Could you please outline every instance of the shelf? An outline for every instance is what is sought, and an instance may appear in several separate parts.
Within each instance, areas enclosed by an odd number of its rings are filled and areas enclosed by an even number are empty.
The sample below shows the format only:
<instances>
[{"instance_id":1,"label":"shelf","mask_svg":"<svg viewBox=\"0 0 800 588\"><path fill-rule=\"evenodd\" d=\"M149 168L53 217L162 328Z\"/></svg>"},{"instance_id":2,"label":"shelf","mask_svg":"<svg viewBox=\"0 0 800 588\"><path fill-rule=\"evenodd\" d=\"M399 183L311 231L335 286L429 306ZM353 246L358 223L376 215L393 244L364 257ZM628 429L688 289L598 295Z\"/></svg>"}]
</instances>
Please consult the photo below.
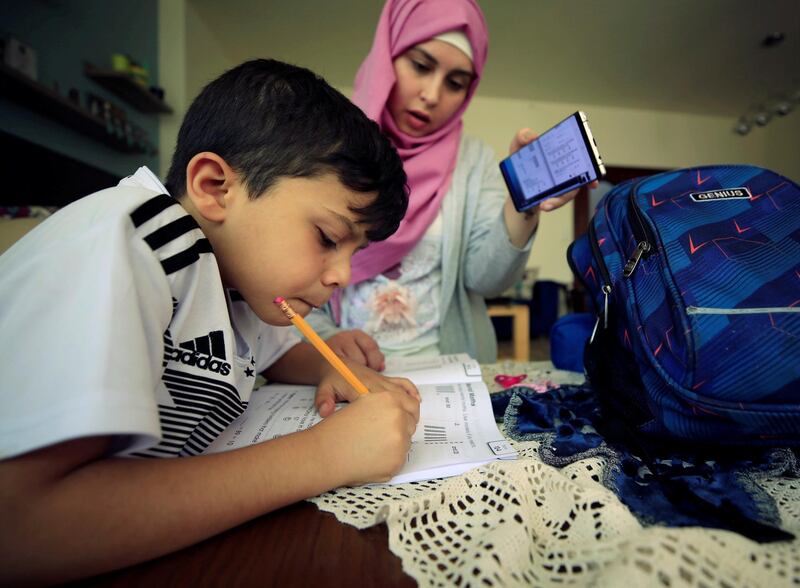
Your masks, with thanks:
<instances>
[{"instance_id":1,"label":"shelf","mask_svg":"<svg viewBox=\"0 0 800 588\"><path fill-rule=\"evenodd\" d=\"M127 153L149 153L146 149L129 144L126 140L108 132L105 121L71 102L49 88L0 63L0 94L32 110L119 151Z\"/></svg>"},{"instance_id":2,"label":"shelf","mask_svg":"<svg viewBox=\"0 0 800 588\"><path fill-rule=\"evenodd\" d=\"M109 69L101 69L87 63L84 67L85 75L116 95L141 112L146 113L173 113L172 109L166 103L139 84L129 74Z\"/></svg>"}]
</instances>

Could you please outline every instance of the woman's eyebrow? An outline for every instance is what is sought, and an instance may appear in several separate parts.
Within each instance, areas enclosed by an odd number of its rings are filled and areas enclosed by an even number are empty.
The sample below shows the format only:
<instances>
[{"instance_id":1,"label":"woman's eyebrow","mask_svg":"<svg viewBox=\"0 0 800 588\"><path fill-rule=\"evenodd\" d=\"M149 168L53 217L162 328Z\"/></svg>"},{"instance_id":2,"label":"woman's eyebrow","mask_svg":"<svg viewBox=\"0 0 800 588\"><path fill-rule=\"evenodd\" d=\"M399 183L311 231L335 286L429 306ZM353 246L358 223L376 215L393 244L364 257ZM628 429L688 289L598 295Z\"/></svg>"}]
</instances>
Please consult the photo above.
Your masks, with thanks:
<instances>
[{"instance_id":1,"label":"woman's eyebrow","mask_svg":"<svg viewBox=\"0 0 800 588\"><path fill-rule=\"evenodd\" d=\"M436 59L429 53L420 47L415 47L411 50L421 53L423 57L434 65L439 65L438 59ZM455 69L448 72L450 74L463 75L467 76L471 79L475 77L475 74L471 71L460 69Z\"/></svg>"}]
</instances>

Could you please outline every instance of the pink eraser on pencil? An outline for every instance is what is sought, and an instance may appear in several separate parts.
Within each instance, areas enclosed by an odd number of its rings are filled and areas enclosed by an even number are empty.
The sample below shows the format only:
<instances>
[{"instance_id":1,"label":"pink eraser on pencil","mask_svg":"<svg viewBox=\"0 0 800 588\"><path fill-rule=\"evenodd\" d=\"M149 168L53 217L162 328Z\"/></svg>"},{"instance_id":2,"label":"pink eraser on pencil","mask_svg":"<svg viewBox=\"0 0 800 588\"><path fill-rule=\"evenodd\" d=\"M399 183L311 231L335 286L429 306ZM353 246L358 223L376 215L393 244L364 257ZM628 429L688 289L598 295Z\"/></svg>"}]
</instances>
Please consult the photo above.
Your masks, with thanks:
<instances>
[{"instance_id":1,"label":"pink eraser on pencil","mask_svg":"<svg viewBox=\"0 0 800 588\"><path fill-rule=\"evenodd\" d=\"M273 302L276 304L280 304L284 302L285 300L283 297L279 296L275 298Z\"/></svg>"}]
</instances>

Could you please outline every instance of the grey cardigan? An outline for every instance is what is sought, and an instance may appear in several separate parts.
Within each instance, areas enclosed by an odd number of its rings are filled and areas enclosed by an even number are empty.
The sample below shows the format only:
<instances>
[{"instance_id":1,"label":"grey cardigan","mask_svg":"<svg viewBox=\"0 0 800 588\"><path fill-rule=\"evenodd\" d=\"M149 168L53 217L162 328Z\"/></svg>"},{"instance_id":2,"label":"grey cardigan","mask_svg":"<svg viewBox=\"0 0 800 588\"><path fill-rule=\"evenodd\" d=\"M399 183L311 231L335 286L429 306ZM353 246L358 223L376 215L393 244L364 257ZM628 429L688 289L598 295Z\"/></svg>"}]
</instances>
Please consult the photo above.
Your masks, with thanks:
<instances>
[{"instance_id":1,"label":"grey cardigan","mask_svg":"<svg viewBox=\"0 0 800 588\"><path fill-rule=\"evenodd\" d=\"M441 299L440 308L442 319L439 335L439 347L442 354L465 352L482 363L495 362L497 357L497 346L495 333L488 315L484 299L497 296L521 279L532 244L533 236L522 250L511 245L503 218L503 205L507 194L493 151L482 141L472 137L462 136L456 165L450 187L442 201L443 230ZM312 312L307 319L322 338L326 339L341 330L334 324L329 304Z\"/></svg>"}]
</instances>

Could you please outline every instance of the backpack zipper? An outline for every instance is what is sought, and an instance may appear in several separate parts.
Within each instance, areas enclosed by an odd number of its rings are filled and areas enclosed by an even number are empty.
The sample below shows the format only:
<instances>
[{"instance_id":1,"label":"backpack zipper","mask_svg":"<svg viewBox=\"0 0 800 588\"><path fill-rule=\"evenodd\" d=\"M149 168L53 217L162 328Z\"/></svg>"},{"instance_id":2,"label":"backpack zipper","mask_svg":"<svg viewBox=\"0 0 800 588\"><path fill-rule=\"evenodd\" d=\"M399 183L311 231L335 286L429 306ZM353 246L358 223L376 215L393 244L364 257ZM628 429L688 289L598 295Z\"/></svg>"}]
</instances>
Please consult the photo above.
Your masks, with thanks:
<instances>
[{"instance_id":1,"label":"backpack zipper","mask_svg":"<svg viewBox=\"0 0 800 588\"><path fill-rule=\"evenodd\" d=\"M646 241L639 241L635 250L631 257L627 261L623 270L623 276L628 279L633 273L637 266L640 260L646 253L650 251L650 244Z\"/></svg>"},{"instance_id":2,"label":"backpack zipper","mask_svg":"<svg viewBox=\"0 0 800 588\"><path fill-rule=\"evenodd\" d=\"M761 314L790 313L800 313L800 307L773 307L751 308L735 308L731 309L725 308L708 307L686 306L686 313L689 315L715 314L726 315Z\"/></svg>"},{"instance_id":3,"label":"backpack zipper","mask_svg":"<svg viewBox=\"0 0 800 588\"><path fill-rule=\"evenodd\" d=\"M597 263L601 278L603 283L601 287L604 297L603 320L603 329L607 328L608 322L608 300L612 289L610 276L601 251L597 242L596 233L593 221L590 221L588 229L588 236L593 257ZM589 340L590 345L593 342L600 319L599 313Z\"/></svg>"},{"instance_id":4,"label":"backpack zipper","mask_svg":"<svg viewBox=\"0 0 800 588\"><path fill-rule=\"evenodd\" d=\"M656 241L643 218L635 199L637 191L637 186L631 190L629 198L629 212L628 216L632 231L637 242L637 246L633 253L628 259L623 270L623 277L628 278L633 274L641 259L649 257L653 251L653 246Z\"/></svg>"}]
</instances>

